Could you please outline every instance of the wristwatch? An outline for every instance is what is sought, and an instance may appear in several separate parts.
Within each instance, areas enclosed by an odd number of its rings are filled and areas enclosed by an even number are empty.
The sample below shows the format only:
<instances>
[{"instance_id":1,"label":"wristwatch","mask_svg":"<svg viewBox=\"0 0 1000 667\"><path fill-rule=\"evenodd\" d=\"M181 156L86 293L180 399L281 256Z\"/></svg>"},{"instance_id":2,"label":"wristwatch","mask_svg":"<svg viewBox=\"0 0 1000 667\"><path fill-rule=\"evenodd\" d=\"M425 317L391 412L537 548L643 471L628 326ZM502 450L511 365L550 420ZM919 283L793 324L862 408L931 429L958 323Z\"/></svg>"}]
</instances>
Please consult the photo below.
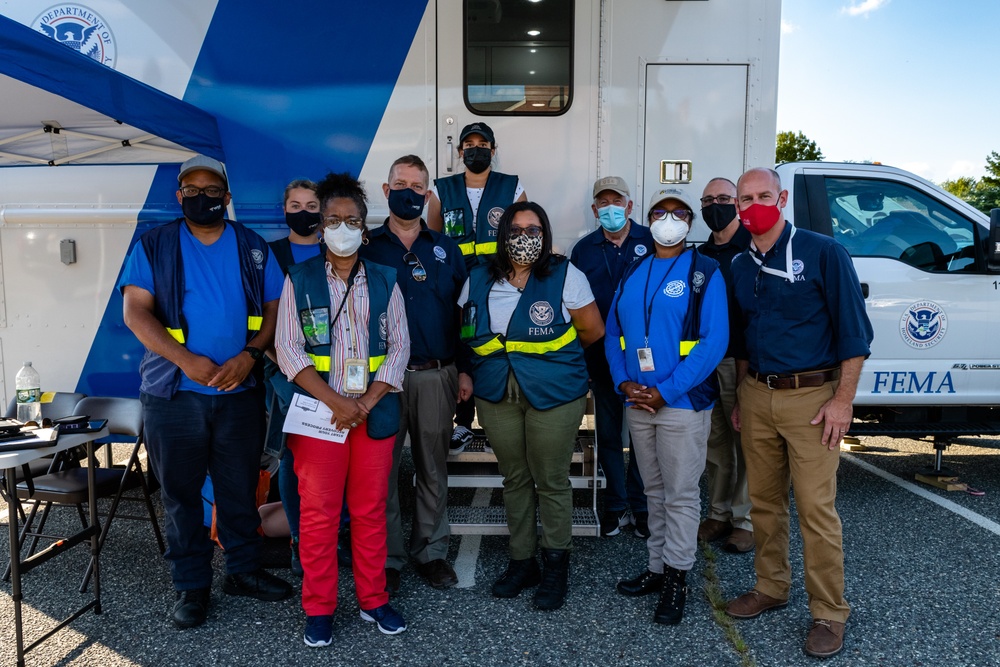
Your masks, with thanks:
<instances>
[{"instance_id":1,"label":"wristwatch","mask_svg":"<svg viewBox=\"0 0 1000 667\"><path fill-rule=\"evenodd\" d=\"M242 349L243 351L248 353L255 361L259 361L263 356L263 351L259 349L248 345Z\"/></svg>"}]
</instances>

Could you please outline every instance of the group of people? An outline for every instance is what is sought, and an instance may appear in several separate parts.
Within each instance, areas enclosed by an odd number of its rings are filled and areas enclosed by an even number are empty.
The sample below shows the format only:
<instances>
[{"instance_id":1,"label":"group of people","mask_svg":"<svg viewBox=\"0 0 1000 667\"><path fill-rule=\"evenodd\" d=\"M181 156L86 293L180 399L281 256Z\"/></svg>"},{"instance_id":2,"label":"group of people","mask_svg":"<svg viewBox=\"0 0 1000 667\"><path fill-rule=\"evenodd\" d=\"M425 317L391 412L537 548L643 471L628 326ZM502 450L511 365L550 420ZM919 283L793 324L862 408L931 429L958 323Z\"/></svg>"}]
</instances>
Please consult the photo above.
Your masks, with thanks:
<instances>
[{"instance_id":1,"label":"group of people","mask_svg":"<svg viewBox=\"0 0 1000 667\"><path fill-rule=\"evenodd\" d=\"M207 473L212 476L226 568L223 592L275 601L291 595L291 585L259 568L260 539L254 493L263 441L281 457L280 486L292 536L293 565L301 567L306 645L330 645L337 602L338 540L345 534L362 618L389 635L406 630L404 618L388 603L407 561L436 589L459 581L448 560L447 456L467 445L476 417L497 457L510 536L508 565L491 589L498 598L511 598L532 587L538 609L558 609L567 598L572 527L570 463L589 392L594 396L599 461L607 479L600 533L611 537L631 522L647 543L648 568L616 587L625 596L659 595L652 620L666 625L681 622L698 540L722 540L730 552L755 552L756 588L727 605L730 616L747 619L788 603L789 484L794 484L806 554L806 587L814 620L805 651L819 657L839 652L849 608L843 597L843 553L835 502L838 441L849 425L858 375L872 338L856 275L846 252L830 239L795 228L784 220L785 191L771 169L751 169L735 183L720 177L706 185L699 210L713 236L697 250L685 243L696 211L681 189L660 190L650 197L645 226L635 222L628 183L611 175L594 183L592 210L599 227L576 243L570 259L554 252L552 227L544 208L528 199L518 177L491 170L497 144L491 127L473 122L459 135L466 172L433 181L420 157L407 155L392 163L383 190L390 214L379 228L367 229L368 203L363 185L348 174L331 174L318 183L296 180L284 191L288 237L271 244L223 216L231 194L223 166L201 155L182 165L177 195L184 217L141 236L120 279L126 323L147 349L141 368L148 452L162 487L172 577L177 594L172 620L182 629L204 623L210 600L212 547L203 524L200 491ZM282 432L281 426L295 393L318 399L330 409L342 442ZM404 543L397 487L402 446L409 438L415 470L415 506L409 544ZM699 479L708 470L709 517L701 519ZM626 466L622 433L627 423L630 455Z\"/></svg>"}]
</instances>

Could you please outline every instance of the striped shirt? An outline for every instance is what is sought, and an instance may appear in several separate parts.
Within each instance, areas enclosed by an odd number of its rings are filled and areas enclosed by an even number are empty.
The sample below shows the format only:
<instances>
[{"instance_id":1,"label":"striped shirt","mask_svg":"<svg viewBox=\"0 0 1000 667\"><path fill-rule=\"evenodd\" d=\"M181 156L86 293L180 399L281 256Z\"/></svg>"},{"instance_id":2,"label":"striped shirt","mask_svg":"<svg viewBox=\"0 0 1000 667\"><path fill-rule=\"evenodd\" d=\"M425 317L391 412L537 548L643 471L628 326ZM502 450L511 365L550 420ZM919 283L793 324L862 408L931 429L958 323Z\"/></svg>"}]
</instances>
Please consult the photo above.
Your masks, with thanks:
<instances>
[{"instance_id":1,"label":"striped shirt","mask_svg":"<svg viewBox=\"0 0 1000 667\"><path fill-rule=\"evenodd\" d=\"M346 359L363 359L368 366L369 338L368 334L369 314L369 297L365 267L361 262L350 297L331 331L331 340L329 384L338 394L354 398L361 394L349 394L343 391ZM299 320L299 310L290 278L286 277L279 304L275 338L275 346L279 368L291 380L305 368L314 365L305 350L305 338ZM386 359L376 372L374 380L389 384L393 391L402 391L403 379L410 352L410 344L404 303L398 285L394 284L387 308L387 350ZM327 282L330 290L331 321L336 314L334 310L343 300L348 285L332 269L328 261L326 265Z\"/></svg>"}]
</instances>

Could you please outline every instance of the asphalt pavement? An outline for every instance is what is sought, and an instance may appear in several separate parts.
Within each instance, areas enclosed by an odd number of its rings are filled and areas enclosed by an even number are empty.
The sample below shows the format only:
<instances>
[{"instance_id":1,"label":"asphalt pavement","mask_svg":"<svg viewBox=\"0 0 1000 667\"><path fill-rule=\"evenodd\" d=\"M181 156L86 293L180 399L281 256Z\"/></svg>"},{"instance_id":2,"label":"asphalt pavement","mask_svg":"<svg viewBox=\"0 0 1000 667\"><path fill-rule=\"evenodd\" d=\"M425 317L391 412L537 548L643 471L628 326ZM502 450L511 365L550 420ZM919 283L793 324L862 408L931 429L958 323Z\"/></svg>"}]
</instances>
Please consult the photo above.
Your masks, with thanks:
<instances>
[{"instance_id":1,"label":"asphalt pavement","mask_svg":"<svg viewBox=\"0 0 1000 667\"><path fill-rule=\"evenodd\" d=\"M116 520L102 556L103 614L86 613L27 656L27 665L147 666L312 665L570 665L789 666L825 664L859 666L947 665L951 667L1000 665L1000 439L964 438L946 452L945 461L964 482L985 495L941 491L913 482L913 471L933 461L929 443L864 437L868 452L843 453L838 479L838 506L844 526L846 595L852 606L844 652L823 662L803 655L802 647L810 620L802 579L802 549L793 508L792 549L793 587L788 607L734 624L749 650L742 656L714 619L703 589L706 558L702 552L688 579L690 589L685 619L675 627L652 624L654 598L629 599L616 594L614 584L645 569L645 544L629 529L614 538L574 538L569 595L565 607L552 613L534 610L528 593L514 600L494 600L489 588L506 564L506 537L453 537L450 558L453 562L464 540L479 540L471 586L440 591L429 588L410 567L403 571L402 593L392 601L409 622L408 632L390 638L359 618L351 573L342 571L332 647L310 649L301 642L304 617L297 597L271 604L227 596L221 590L222 556L216 555L216 578L208 623L182 632L169 619L174 598L166 562L159 556L149 523ZM27 637L36 636L83 599L76 590L89 553L80 546L24 576ZM752 557L717 551L715 566L722 593L730 598L750 589L754 583ZM0 665L14 664L13 609L9 583L0 583ZM287 549L278 541L267 545L266 558L274 573L300 584L287 569ZM75 512L63 509L53 518L52 529L76 527ZM401 492L405 518L412 507L412 488ZM412 479L408 455L399 479ZM500 492L492 493L492 503L501 504Z\"/></svg>"}]
</instances>

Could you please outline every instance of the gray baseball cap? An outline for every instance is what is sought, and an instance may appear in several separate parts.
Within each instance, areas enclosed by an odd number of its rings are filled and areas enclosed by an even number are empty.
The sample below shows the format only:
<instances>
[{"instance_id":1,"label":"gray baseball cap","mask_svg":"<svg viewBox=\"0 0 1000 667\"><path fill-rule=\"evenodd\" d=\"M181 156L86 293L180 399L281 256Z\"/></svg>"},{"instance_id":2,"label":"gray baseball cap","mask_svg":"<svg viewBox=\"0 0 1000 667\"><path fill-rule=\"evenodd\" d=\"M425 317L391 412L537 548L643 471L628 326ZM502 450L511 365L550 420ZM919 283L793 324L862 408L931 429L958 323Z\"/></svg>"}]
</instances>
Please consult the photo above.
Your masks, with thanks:
<instances>
[{"instance_id":1,"label":"gray baseball cap","mask_svg":"<svg viewBox=\"0 0 1000 667\"><path fill-rule=\"evenodd\" d=\"M224 167L219 161L204 155L196 155L182 164L178 178L178 184L190 172L198 170L205 170L216 174L222 179L228 190L228 179Z\"/></svg>"},{"instance_id":2,"label":"gray baseball cap","mask_svg":"<svg viewBox=\"0 0 1000 667\"><path fill-rule=\"evenodd\" d=\"M616 176L608 176L595 181L593 188L593 197L596 198L600 192L607 190L613 191L625 197L630 198L630 192L627 183L623 178Z\"/></svg>"}]
</instances>

